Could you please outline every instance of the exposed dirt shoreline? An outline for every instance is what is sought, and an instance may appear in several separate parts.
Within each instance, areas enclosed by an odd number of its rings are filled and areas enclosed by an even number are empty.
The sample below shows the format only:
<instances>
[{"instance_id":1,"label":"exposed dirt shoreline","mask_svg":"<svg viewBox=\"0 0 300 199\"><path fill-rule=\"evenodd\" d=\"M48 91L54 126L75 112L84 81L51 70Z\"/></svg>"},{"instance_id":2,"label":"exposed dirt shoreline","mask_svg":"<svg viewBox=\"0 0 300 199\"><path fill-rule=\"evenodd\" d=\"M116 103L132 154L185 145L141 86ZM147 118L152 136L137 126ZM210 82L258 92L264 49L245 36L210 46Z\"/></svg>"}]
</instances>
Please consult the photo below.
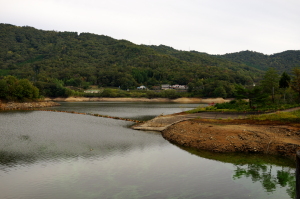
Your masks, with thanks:
<instances>
[{"instance_id":1,"label":"exposed dirt shoreline","mask_svg":"<svg viewBox=\"0 0 300 199\"><path fill-rule=\"evenodd\" d=\"M256 153L260 153L284 156L293 159L295 158L296 151L300 149L300 124L269 121L257 121L246 119L245 115L240 114L220 113L215 117L216 113L209 113L187 114L180 113L171 115L161 116L155 118L142 124L138 124L132 127L135 129L142 130L153 130L160 131L165 139L175 144L200 150L205 150L222 153L231 152Z\"/></svg>"},{"instance_id":2,"label":"exposed dirt shoreline","mask_svg":"<svg viewBox=\"0 0 300 199\"><path fill-rule=\"evenodd\" d=\"M257 153L261 153L285 156L291 158L295 158L296 151L300 149L300 124L293 124L295 125L288 124L276 123L272 122L260 123L249 120L242 119L221 121L223 120L194 119L192 120L180 122L173 125L162 131L163 137L173 143L183 146L212 151L217 152L234 152Z\"/></svg>"},{"instance_id":3,"label":"exposed dirt shoreline","mask_svg":"<svg viewBox=\"0 0 300 199\"><path fill-rule=\"evenodd\" d=\"M218 103L222 103L231 101L231 99L215 98L179 98L175 99L161 98L151 98L153 99L145 98L107 98L93 97L89 98L85 97L69 97L67 98L47 98L44 100L59 102L164 102L183 103L197 103L201 104Z\"/></svg>"},{"instance_id":4,"label":"exposed dirt shoreline","mask_svg":"<svg viewBox=\"0 0 300 199\"><path fill-rule=\"evenodd\" d=\"M50 101L42 101L38 102L25 102L21 103L15 102L1 103L0 101L0 110L4 111L7 110L18 110L34 108L47 107L59 106L60 104L56 102Z\"/></svg>"}]
</instances>

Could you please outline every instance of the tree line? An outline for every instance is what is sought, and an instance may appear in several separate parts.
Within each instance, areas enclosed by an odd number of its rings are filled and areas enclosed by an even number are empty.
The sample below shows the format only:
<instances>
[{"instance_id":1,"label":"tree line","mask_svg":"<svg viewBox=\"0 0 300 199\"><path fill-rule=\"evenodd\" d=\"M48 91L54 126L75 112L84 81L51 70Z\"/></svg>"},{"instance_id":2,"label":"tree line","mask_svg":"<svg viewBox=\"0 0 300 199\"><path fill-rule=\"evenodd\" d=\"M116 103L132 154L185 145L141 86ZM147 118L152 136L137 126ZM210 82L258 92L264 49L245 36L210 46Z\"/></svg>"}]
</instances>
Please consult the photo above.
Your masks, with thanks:
<instances>
[{"instance_id":1,"label":"tree line","mask_svg":"<svg viewBox=\"0 0 300 199\"><path fill-rule=\"evenodd\" d=\"M292 69L292 74L291 76L285 72L281 73L281 77L275 69L270 67L265 73L263 78L259 85L255 85L248 87L244 87L240 85L237 85L236 90L236 97L240 99L249 99L249 106L254 108L259 104L263 104L268 102L280 104L285 104L289 103L291 104L296 103L300 103L300 67L296 67Z\"/></svg>"},{"instance_id":2,"label":"tree line","mask_svg":"<svg viewBox=\"0 0 300 199\"><path fill-rule=\"evenodd\" d=\"M4 99L10 101L18 100L19 101L34 100L45 96L50 97L59 97L57 96L65 97L74 96L97 97L138 97L155 98L159 97L175 99L181 97L193 97L197 95L203 96L203 93L206 92L203 80L199 80L198 82L189 84L188 92L178 92L174 90L167 90L160 92L152 90L138 91L128 91L117 88L113 89L109 88L102 89L102 91L98 93L85 93L79 90L75 90L64 86L64 82L61 80L54 80L50 82L43 82L41 81L31 82L27 79L17 79L16 77L8 75L0 79L0 99ZM269 68L265 73L261 81L256 84L245 86L237 84L229 88L234 98L241 99L249 99L249 106L254 109L258 106L266 103L281 104L291 104L300 103L300 67L296 67L292 69L292 74L291 76L284 71L280 76L274 68ZM215 97L222 97L226 91L222 91L222 87L215 87L214 91L215 93ZM218 80L216 84L223 81ZM223 82L224 86L226 82Z\"/></svg>"}]
</instances>

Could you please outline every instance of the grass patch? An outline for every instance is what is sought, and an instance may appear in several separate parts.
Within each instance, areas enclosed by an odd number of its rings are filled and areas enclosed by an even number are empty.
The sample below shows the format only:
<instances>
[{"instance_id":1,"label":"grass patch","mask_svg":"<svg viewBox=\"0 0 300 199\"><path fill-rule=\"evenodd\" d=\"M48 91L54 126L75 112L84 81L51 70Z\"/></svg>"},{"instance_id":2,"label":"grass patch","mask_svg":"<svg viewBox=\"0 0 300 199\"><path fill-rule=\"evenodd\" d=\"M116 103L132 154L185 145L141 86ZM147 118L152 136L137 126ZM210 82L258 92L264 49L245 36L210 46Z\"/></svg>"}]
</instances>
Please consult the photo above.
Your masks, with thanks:
<instances>
[{"instance_id":1,"label":"grass patch","mask_svg":"<svg viewBox=\"0 0 300 199\"><path fill-rule=\"evenodd\" d=\"M263 120L278 121L295 122L300 122L300 110L296 110L298 111L286 112L276 112L271 114L253 115L249 116L249 119L256 120Z\"/></svg>"},{"instance_id":2,"label":"grass patch","mask_svg":"<svg viewBox=\"0 0 300 199\"><path fill-rule=\"evenodd\" d=\"M232 100L234 101L218 104L217 102L217 104L205 107L198 107L194 109L185 112L189 113L210 112L254 112L263 113L274 112L291 108L298 107L300 106L300 104L275 104L271 103L259 104L255 104L254 106L250 107L248 102L241 100Z\"/></svg>"}]
</instances>

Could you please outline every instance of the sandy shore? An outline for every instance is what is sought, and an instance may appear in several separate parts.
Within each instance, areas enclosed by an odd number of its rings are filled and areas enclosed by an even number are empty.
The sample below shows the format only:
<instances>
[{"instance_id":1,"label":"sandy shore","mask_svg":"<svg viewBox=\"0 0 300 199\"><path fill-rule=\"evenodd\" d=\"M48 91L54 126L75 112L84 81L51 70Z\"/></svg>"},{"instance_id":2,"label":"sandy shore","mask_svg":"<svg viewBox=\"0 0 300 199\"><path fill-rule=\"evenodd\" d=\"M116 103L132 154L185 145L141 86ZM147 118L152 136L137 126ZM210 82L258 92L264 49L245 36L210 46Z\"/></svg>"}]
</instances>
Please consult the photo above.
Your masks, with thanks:
<instances>
[{"instance_id":1,"label":"sandy shore","mask_svg":"<svg viewBox=\"0 0 300 199\"><path fill-rule=\"evenodd\" d=\"M231 99L215 98L180 98L176 99L158 98L149 99L147 98L101 98L95 97L91 98L81 97L69 97L67 98L47 98L44 100L59 102L108 102L164 102L183 103L197 103L201 104L218 103L222 103L231 101Z\"/></svg>"}]
</instances>

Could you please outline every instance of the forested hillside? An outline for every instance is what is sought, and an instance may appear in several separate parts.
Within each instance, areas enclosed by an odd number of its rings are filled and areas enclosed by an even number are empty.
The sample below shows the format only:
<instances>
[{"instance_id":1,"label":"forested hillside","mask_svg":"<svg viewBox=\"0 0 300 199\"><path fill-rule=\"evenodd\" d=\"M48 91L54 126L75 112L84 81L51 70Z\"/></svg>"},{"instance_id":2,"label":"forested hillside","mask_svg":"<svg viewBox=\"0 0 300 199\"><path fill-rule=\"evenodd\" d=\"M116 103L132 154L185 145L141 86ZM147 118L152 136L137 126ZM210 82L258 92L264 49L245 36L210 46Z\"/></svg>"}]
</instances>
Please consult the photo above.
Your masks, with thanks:
<instances>
[{"instance_id":1,"label":"forested hillside","mask_svg":"<svg viewBox=\"0 0 300 199\"><path fill-rule=\"evenodd\" d=\"M256 68L262 70L266 70L270 67L274 68L281 73L286 72L290 73L292 69L293 68L299 66L300 66L300 50L291 50L279 53L278 53L271 55L265 55L261 53L250 51L245 51L234 53L232 53L216 56L231 61L248 65Z\"/></svg>"},{"instance_id":2,"label":"forested hillside","mask_svg":"<svg viewBox=\"0 0 300 199\"><path fill-rule=\"evenodd\" d=\"M211 97L219 96L224 97L229 97L233 95L235 84L251 85L261 79L263 73L260 69L265 70L266 67L258 67L256 63L246 62L231 58L226 55L219 57L193 51L189 52L185 51L179 51L167 46L155 46L137 45L125 40L117 40L108 36L91 34L92 33L62 32L38 30L32 27L20 27L7 24L0 24L0 78L7 75L12 75L18 78L26 78L33 82L40 89L40 93L47 96L50 95L57 96L62 94L58 92L54 93L50 90L57 87L70 86L86 88L90 85L97 85L100 87L119 87L123 89L132 89L143 84L149 88L163 84L176 84L189 85L189 91L195 95ZM278 60L283 60L287 57L290 57L289 62L294 63L294 56L278 54Z\"/></svg>"}]
</instances>

